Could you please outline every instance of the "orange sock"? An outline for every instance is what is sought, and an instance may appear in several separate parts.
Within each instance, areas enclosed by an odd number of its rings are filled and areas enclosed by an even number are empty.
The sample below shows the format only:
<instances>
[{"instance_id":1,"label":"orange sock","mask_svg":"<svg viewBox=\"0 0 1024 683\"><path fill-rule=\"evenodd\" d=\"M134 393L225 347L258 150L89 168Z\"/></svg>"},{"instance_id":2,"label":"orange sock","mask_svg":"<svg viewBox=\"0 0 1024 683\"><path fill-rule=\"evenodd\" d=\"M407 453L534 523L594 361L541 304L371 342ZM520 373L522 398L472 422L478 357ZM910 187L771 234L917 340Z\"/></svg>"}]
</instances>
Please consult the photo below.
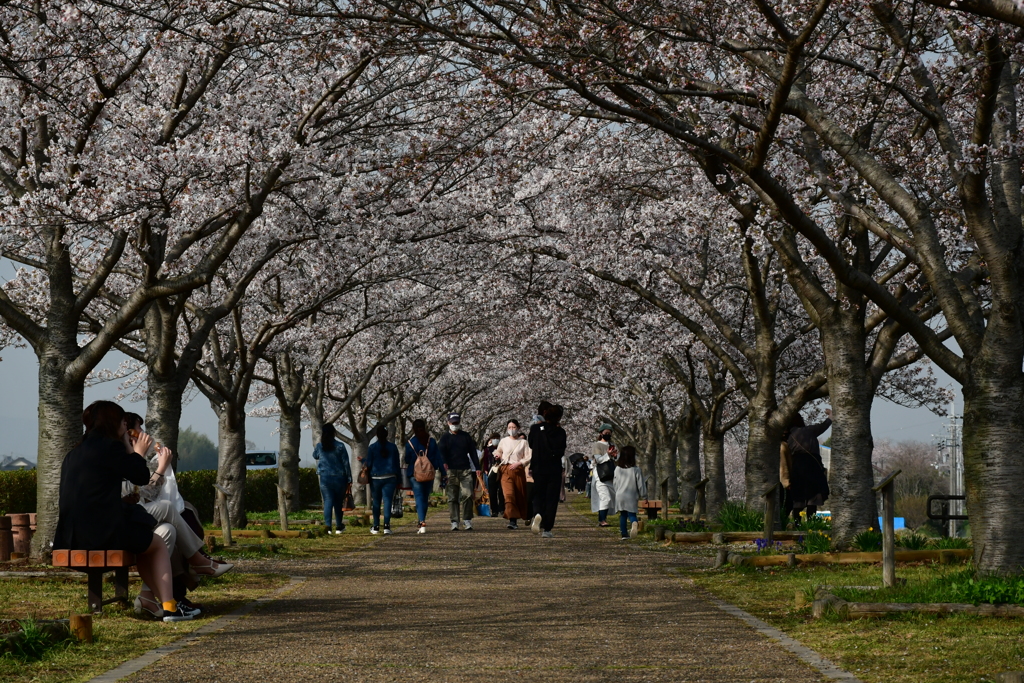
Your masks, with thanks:
<instances>
[{"instance_id":1,"label":"orange sock","mask_svg":"<svg viewBox=\"0 0 1024 683\"><path fill-rule=\"evenodd\" d=\"M176 602L172 601L166 601L162 603L162 606L165 611L172 612L176 611L177 607Z\"/></svg>"}]
</instances>

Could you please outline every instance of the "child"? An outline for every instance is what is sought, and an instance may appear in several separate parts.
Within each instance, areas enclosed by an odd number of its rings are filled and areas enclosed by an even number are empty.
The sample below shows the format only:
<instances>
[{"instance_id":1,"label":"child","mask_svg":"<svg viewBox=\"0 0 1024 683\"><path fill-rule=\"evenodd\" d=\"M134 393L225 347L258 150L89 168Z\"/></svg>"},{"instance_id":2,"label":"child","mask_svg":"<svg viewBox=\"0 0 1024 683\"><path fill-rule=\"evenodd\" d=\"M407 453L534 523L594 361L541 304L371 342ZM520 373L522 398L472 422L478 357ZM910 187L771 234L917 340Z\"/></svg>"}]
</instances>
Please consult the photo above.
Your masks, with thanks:
<instances>
[{"instance_id":1,"label":"child","mask_svg":"<svg viewBox=\"0 0 1024 683\"><path fill-rule=\"evenodd\" d=\"M636 449L632 446L624 446L620 452L613 480L614 498L617 510L620 514L620 531L622 541L637 535L638 522L637 513L639 500L647 496L646 482L641 471L636 462ZM631 525L627 535L627 517Z\"/></svg>"}]
</instances>

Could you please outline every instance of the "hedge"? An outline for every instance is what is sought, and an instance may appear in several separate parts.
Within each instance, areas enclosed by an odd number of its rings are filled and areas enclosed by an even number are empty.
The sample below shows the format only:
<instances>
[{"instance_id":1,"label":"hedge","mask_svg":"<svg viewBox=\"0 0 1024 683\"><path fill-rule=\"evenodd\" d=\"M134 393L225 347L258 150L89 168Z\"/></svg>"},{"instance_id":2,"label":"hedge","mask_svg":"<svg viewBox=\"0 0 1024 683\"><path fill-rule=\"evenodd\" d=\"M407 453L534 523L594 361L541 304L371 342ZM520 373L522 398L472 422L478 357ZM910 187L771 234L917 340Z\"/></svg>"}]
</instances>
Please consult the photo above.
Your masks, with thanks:
<instances>
[{"instance_id":1,"label":"hedge","mask_svg":"<svg viewBox=\"0 0 1024 683\"><path fill-rule=\"evenodd\" d=\"M30 513L36 511L36 471L32 470L0 471L0 515L11 513ZM212 521L215 498L213 485L216 480L216 469L175 473L181 495L199 510L202 521L207 522ZM277 510L277 493L276 486L278 473L276 469L247 470L245 499L247 512L267 512ZM312 468L300 468L299 475L301 501L304 507L316 507L322 505L316 469Z\"/></svg>"},{"instance_id":2,"label":"hedge","mask_svg":"<svg viewBox=\"0 0 1024 683\"><path fill-rule=\"evenodd\" d=\"M36 511L36 470L25 470L0 471L0 516L10 513L31 513Z\"/></svg>"}]
</instances>

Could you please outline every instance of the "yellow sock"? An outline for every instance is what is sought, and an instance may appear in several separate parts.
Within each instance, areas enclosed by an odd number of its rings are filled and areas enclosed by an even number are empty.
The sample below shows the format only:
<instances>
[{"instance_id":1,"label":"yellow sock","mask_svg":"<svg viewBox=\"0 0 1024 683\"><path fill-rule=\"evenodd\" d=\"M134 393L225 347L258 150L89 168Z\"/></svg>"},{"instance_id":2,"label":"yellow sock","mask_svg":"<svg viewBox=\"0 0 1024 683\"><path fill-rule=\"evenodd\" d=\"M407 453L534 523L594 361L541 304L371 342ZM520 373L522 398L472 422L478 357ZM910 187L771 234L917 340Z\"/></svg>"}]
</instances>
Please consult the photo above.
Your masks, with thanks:
<instances>
[{"instance_id":1,"label":"yellow sock","mask_svg":"<svg viewBox=\"0 0 1024 683\"><path fill-rule=\"evenodd\" d=\"M172 601L166 601L162 603L163 610L167 611L172 612L176 611L177 607L176 602Z\"/></svg>"}]
</instances>

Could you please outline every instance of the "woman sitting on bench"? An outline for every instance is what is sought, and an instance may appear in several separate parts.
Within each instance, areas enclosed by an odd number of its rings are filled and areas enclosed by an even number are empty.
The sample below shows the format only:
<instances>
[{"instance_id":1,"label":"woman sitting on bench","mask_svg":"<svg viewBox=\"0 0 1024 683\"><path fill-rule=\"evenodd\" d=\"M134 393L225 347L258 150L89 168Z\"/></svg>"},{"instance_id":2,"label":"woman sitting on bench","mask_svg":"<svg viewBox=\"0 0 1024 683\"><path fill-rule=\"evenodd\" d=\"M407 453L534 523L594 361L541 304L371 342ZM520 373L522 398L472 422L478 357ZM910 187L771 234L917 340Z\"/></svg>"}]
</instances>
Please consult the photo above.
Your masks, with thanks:
<instances>
[{"instance_id":1,"label":"woman sitting on bench","mask_svg":"<svg viewBox=\"0 0 1024 683\"><path fill-rule=\"evenodd\" d=\"M126 479L141 486L150 482L150 472L142 455L149 448L153 439L144 433L134 444L135 453L130 451L124 439L127 429L124 409L111 401L96 401L82 413L85 432L82 442L65 457L62 466L60 485L59 518L53 543L55 549L73 549L96 550L120 549L136 553L139 572L146 585L153 587L162 601L159 618L166 622L190 620L194 616L173 600L171 565L167 548L163 539L154 532L158 525L156 520L140 506L123 503L121 499L121 480Z\"/></svg>"}]
</instances>

